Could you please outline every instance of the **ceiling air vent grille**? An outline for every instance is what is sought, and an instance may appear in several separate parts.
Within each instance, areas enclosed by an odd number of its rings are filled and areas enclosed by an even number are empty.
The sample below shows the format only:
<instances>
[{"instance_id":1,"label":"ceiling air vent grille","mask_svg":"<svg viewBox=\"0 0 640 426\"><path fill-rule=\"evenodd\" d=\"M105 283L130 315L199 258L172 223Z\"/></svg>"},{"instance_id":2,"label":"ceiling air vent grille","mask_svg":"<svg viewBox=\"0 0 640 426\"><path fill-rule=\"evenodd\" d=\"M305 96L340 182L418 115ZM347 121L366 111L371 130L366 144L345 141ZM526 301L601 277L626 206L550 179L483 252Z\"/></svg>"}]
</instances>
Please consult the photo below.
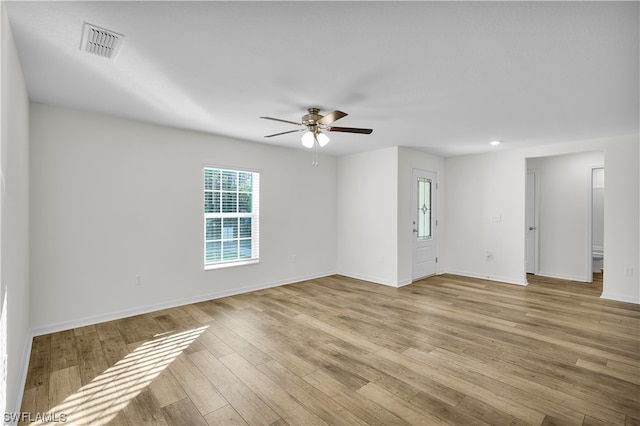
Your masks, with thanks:
<instances>
[{"instance_id":1,"label":"ceiling air vent grille","mask_svg":"<svg viewBox=\"0 0 640 426\"><path fill-rule=\"evenodd\" d=\"M109 59L114 59L118 52L122 43L124 36L109 30L104 29L88 23L84 23L81 45L81 50Z\"/></svg>"}]
</instances>

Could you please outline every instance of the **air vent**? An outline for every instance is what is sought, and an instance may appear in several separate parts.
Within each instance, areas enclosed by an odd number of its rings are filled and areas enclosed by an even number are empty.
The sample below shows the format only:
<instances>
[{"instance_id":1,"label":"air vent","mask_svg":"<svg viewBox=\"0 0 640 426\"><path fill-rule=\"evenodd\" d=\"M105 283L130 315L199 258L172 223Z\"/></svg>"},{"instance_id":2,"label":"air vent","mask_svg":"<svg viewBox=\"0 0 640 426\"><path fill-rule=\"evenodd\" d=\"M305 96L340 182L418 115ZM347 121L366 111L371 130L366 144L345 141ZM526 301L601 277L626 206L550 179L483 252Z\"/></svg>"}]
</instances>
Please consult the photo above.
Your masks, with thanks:
<instances>
[{"instance_id":1,"label":"air vent","mask_svg":"<svg viewBox=\"0 0 640 426\"><path fill-rule=\"evenodd\" d=\"M82 38L80 49L89 53L109 59L114 59L116 56L122 44L124 36L115 32L86 23L84 22Z\"/></svg>"}]
</instances>

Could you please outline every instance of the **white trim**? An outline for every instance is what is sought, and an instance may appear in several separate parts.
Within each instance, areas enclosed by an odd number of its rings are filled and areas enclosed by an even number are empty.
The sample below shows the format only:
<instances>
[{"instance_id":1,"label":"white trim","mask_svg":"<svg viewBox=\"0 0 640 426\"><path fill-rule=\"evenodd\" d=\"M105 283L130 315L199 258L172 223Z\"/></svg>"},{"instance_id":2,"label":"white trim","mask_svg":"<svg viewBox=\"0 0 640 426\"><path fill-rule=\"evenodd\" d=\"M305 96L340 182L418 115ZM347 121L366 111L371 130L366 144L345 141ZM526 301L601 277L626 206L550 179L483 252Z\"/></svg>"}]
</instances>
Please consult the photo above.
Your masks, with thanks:
<instances>
[{"instance_id":1,"label":"white trim","mask_svg":"<svg viewBox=\"0 0 640 426\"><path fill-rule=\"evenodd\" d=\"M526 279L518 279L507 277L494 276L468 272L452 270L448 270L443 273L455 275L492 281L504 283L525 286L529 285Z\"/></svg>"},{"instance_id":2,"label":"white trim","mask_svg":"<svg viewBox=\"0 0 640 426\"><path fill-rule=\"evenodd\" d=\"M374 284L378 284L398 288L412 283L410 280L394 281L385 279L357 274L337 272L336 274L351 278L369 282Z\"/></svg>"},{"instance_id":3,"label":"white trim","mask_svg":"<svg viewBox=\"0 0 640 426\"><path fill-rule=\"evenodd\" d=\"M572 275L555 273L547 272L543 271L539 271L536 275L550 278L554 278L558 279L576 281L578 282L589 283L593 280L589 280L587 276Z\"/></svg>"},{"instance_id":4,"label":"white trim","mask_svg":"<svg viewBox=\"0 0 640 426\"><path fill-rule=\"evenodd\" d=\"M398 288L403 287L409 285L413 283L413 280L400 280L402 281L398 281L397 286ZM426 277L425 277L421 279L428 278ZM433 276L432 274L431 276Z\"/></svg>"},{"instance_id":5,"label":"white trim","mask_svg":"<svg viewBox=\"0 0 640 426\"><path fill-rule=\"evenodd\" d=\"M592 165L588 167L588 195L587 218L587 255L586 253L587 261L587 270L588 282L593 282L593 188L593 173L595 169L604 169L604 165Z\"/></svg>"},{"instance_id":6,"label":"white trim","mask_svg":"<svg viewBox=\"0 0 640 426\"><path fill-rule=\"evenodd\" d=\"M422 280L439 275L443 274L436 271L436 273L428 275L422 277L414 278L411 279L411 283Z\"/></svg>"},{"instance_id":7,"label":"white trim","mask_svg":"<svg viewBox=\"0 0 640 426\"><path fill-rule=\"evenodd\" d=\"M251 259L249 260L245 260L231 261L208 264L204 264L204 270L211 270L231 267L251 265L252 264L259 264L261 260L257 259Z\"/></svg>"},{"instance_id":8,"label":"white trim","mask_svg":"<svg viewBox=\"0 0 640 426\"><path fill-rule=\"evenodd\" d=\"M538 274L539 266L539 237L540 221L539 223L540 215L540 205L539 201L540 193L540 188L539 169L527 169L525 175L525 200L528 200L528 174L531 173L534 175L534 228L535 226L534 235L534 254L533 252L534 260L534 275ZM527 251L527 243L526 236L528 223L525 224L525 255ZM526 222L527 206L525 201L525 222ZM526 257L525 260L525 273L529 273L527 271Z\"/></svg>"},{"instance_id":9,"label":"white trim","mask_svg":"<svg viewBox=\"0 0 640 426\"><path fill-rule=\"evenodd\" d=\"M26 384L26 380L30 361L30 356L32 348L32 344L34 335L32 331L28 330L24 346L22 358L21 373L17 383L18 388L16 393L17 397L13 407L7 407L7 412L13 412L15 413L20 412ZM13 421L11 424L16 424Z\"/></svg>"},{"instance_id":10,"label":"white trim","mask_svg":"<svg viewBox=\"0 0 640 426\"><path fill-rule=\"evenodd\" d=\"M640 304L640 297L637 297L637 298L621 295L610 293L604 293L604 291L600 297L602 299L612 300L616 301L636 304Z\"/></svg>"},{"instance_id":11,"label":"white trim","mask_svg":"<svg viewBox=\"0 0 640 426\"><path fill-rule=\"evenodd\" d=\"M169 302L156 304L99 315L87 317L73 321L69 321L32 329L32 336L38 336L95 324L103 322L116 320L157 311L210 300L247 293L270 288L301 282L328 276L335 275L335 272L327 272L308 276L296 277L291 279L259 284L218 292L205 294L188 298L174 300Z\"/></svg>"},{"instance_id":12,"label":"white trim","mask_svg":"<svg viewBox=\"0 0 640 426\"><path fill-rule=\"evenodd\" d=\"M263 170L249 167L239 166L231 166L205 162L201 164L203 168L212 168L226 170L230 171L247 172L257 173L261 174Z\"/></svg>"}]
</instances>

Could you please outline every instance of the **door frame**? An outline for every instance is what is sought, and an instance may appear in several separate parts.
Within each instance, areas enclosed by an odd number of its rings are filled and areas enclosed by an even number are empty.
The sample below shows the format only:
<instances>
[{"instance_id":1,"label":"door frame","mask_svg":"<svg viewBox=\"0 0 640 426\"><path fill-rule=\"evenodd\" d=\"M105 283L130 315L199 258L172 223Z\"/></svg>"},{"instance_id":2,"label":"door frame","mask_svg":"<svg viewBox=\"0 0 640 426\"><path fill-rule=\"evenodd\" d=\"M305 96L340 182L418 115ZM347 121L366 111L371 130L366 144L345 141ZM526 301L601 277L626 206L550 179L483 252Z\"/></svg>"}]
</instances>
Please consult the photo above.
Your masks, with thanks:
<instances>
[{"instance_id":1,"label":"door frame","mask_svg":"<svg viewBox=\"0 0 640 426\"><path fill-rule=\"evenodd\" d=\"M430 276L437 275L439 270L438 265L438 209L438 172L420 168L414 167L411 169L410 198L410 217L409 224L412 225L409 230L411 241L411 282L419 280ZM433 241L433 250L435 262L435 270L433 274L418 277L414 276L415 252L415 239L413 231L413 223L415 219L414 204L415 191L414 184L415 184L414 179L416 172L428 173L433 174L435 186L432 189L432 213L433 225L432 229Z\"/></svg>"},{"instance_id":2,"label":"door frame","mask_svg":"<svg viewBox=\"0 0 640 426\"><path fill-rule=\"evenodd\" d=\"M534 175L533 201L534 221L534 227L535 227L533 248L534 252L533 254L534 258L534 270L533 275L537 275L539 270L539 207L539 174L537 169L526 169L525 192L525 270L525 275L530 272L527 271L527 261L528 251L527 236L528 228L527 230L528 223L526 223L526 213L529 207L529 193L528 176L530 173Z\"/></svg>"},{"instance_id":3,"label":"door frame","mask_svg":"<svg viewBox=\"0 0 640 426\"><path fill-rule=\"evenodd\" d=\"M589 185L588 185L587 230L587 260L588 258L587 278L586 282L591 283L593 282L593 175L595 169L605 169L605 165L592 165L588 167L589 178L588 179ZM606 180L604 190L606 195ZM606 173L604 178L606 179Z\"/></svg>"}]
</instances>

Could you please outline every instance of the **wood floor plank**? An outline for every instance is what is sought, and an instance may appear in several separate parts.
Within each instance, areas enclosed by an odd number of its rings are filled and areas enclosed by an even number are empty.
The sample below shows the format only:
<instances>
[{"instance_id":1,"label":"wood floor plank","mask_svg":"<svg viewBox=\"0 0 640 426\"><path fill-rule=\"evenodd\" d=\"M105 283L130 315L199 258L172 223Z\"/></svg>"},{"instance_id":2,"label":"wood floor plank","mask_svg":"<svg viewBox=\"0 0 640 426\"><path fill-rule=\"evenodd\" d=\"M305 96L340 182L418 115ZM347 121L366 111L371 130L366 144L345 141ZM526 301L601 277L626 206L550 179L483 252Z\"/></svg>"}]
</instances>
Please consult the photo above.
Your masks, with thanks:
<instances>
[{"instance_id":1,"label":"wood floor plank","mask_svg":"<svg viewBox=\"0 0 640 426\"><path fill-rule=\"evenodd\" d=\"M502 411L491 404L481 401L470 396L466 396L461 403L456 406L456 410L471 417L476 420L491 425L504 425L515 426L528 425L530 424L519 418ZM464 422L460 424L465 424Z\"/></svg>"},{"instance_id":2,"label":"wood floor plank","mask_svg":"<svg viewBox=\"0 0 640 426\"><path fill-rule=\"evenodd\" d=\"M33 338L21 409L34 413L52 411L68 413L74 423L119 425L162 424L224 424L288 426L301 424L362 425L452 424L477 425L637 425L640 418L640 305L601 299L602 277L595 276L591 285L528 275L528 287L445 274L420 280L399 289L336 275L245 294L178 307Z\"/></svg>"},{"instance_id":3,"label":"wood floor plank","mask_svg":"<svg viewBox=\"0 0 640 426\"><path fill-rule=\"evenodd\" d=\"M52 334L33 337L31 352L25 385L25 390L41 386L48 386L51 367L51 342Z\"/></svg>"},{"instance_id":4,"label":"wood floor plank","mask_svg":"<svg viewBox=\"0 0 640 426\"><path fill-rule=\"evenodd\" d=\"M186 398L163 408L163 412L169 424L176 425L203 426L207 425L206 421L192 401L188 398Z\"/></svg>"},{"instance_id":5,"label":"wood floor plank","mask_svg":"<svg viewBox=\"0 0 640 426\"><path fill-rule=\"evenodd\" d=\"M492 424L505 424L503 423L487 423L481 418L475 417L463 410L455 406L445 403L440 398L436 398L436 394L430 394L421 392L409 401L413 405L418 407L423 411L425 411L435 416L449 424L456 425L465 425L488 426Z\"/></svg>"},{"instance_id":6,"label":"wood floor plank","mask_svg":"<svg viewBox=\"0 0 640 426\"><path fill-rule=\"evenodd\" d=\"M304 380L331 397L335 405L339 405L344 409L349 411L369 425L409 425L409 423L392 413L384 407L376 404L364 396L352 390L330 376L323 370L318 370L304 377Z\"/></svg>"},{"instance_id":7,"label":"wood floor plank","mask_svg":"<svg viewBox=\"0 0 640 426\"><path fill-rule=\"evenodd\" d=\"M251 341L255 346L273 359L284 365L294 373L302 376L316 370L318 366L303 359L295 354L290 352L288 348L284 347L257 333L252 329L245 327L241 327L234 330L235 333L249 341Z\"/></svg>"},{"instance_id":8,"label":"wood floor plank","mask_svg":"<svg viewBox=\"0 0 640 426\"><path fill-rule=\"evenodd\" d=\"M334 403L328 396L274 360L260 366L257 368L274 382L284 389L287 389L299 401L307 408L326 422L331 425L343 424L358 425L358 424L365 425L366 423L348 411Z\"/></svg>"},{"instance_id":9,"label":"wood floor plank","mask_svg":"<svg viewBox=\"0 0 640 426\"><path fill-rule=\"evenodd\" d=\"M232 353L238 353L254 365L259 365L272 359L271 357L259 349L253 344L240 336L230 329L221 324L214 323L214 325L208 329L212 333L226 345L234 351ZM235 327L242 327L236 323Z\"/></svg>"},{"instance_id":10,"label":"wood floor plank","mask_svg":"<svg viewBox=\"0 0 640 426\"><path fill-rule=\"evenodd\" d=\"M231 425L238 426L250 426L237 411L230 405L226 405L210 413L204 417L205 420L209 426L227 426Z\"/></svg>"},{"instance_id":11,"label":"wood floor plank","mask_svg":"<svg viewBox=\"0 0 640 426\"><path fill-rule=\"evenodd\" d=\"M79 390L82 386L78 365L70 367L56 370L51 373L48 397L48 402L50 407L54 407L62 404L65 399Z\"/></svg>"},{"instance_id":12,"label":"wood floor plank","mask_svg":"<svg viewBox=\"0 0 640 426\"><path fill-rule=\"evenodd\" d=\"M302 314L295 317L294 320L315 328L344 341L350 343L370 352L374 352L382 348L365 338L340 328L328 323L309 316L305 314Z\"/></svg>"},{"instance_id":13,"label":"wood floor plank","mask_svg":"<svg viewBox=\"0 0 640 426\"><path fill-rule=\"evenodd\" d=\"M228 403L219 393L215 387L198 369L191 361L186 354L181 354L172 361L168 368L171 373L182 387L202 416L222 407Z\"/></svg>"},{"instance_id":14,"label":"wood floor plank","mask_svg":"<svg viewBox=\"0 0 640 426\"><path fill-rule=\"evenodd\" d=\"M302 424L307 425L326 425L326 422L303 406L291 395L270 379L238 354L231 354L224 357L220 358L221 362L251 389L255 389L262 397L273 409L277 413L288 423L292 425Z\"/></svg>"},{"instance_id":15,"label":"wood floor plank","mask_svg":"<svg viewBox=\"0 0 640 426\"><path fill-rule=\"evenodd\" d=\"M87 385L109 367L103 351L101 343L95 331L93 332L84 332L75 336L75 343L78 360L83 360L79 364L81 379L83 385Z\"/></svg>"},{"instance_id":16,"label":"wood floor plank","mask_svg":"<svg viewBox=\"0 0 640 426\"><path fill-rule=\"evenodd\" d=\"M541 385L526 375L516 376L504 373L500 368L484 363L480 366L478 361L442 350L438 349L428 354L431 356L444 362L448 365L456 364L456 369L463 369L470 368L474 371L481 371L481 375L494 381L497 386L487 388L493 392L506 398L520 399L529 398L531 405L547 412L550 415L561 420L567 424L581 424L584 416L584 411L580 412L574 407L584 410L592 410L592 405L565 393L557 391L551 387ZM605 417L609 416L613 417L618 414L613 411L608 411ZM504 389L504 393L500 393L497 389Z\"/></svg>"},{"instance_id":17,"label":"wood floor plank","mask_svg":"<svg viewBox=\"0 0 640 426\"><path fill-rule=\"evenodd\" d=\"M46 412L49 410L50 406L48 396L49 391L47 386L37 386L25 390L23 396L21 408L21 412L29 413Z\"/></svg>"},{"instance_id":18,"label":"wood floor plank","mask_svg":"<svg viewBox=\"0 0 640 426\"><path fill-rule=\"evenodd\" d=\"M50 353L51 357L50 368L52 372L59 369L69 368L78 364L75 343L75 335L72 329L65 331L59 332L51 335L51 344Z\"/></svg>"},{"instance_id":19,"label":"wood floor plank","mask_svg":"<svg viewBox=\"0 0 640 426\"><path fill-rule=\"evenodd\" d=\"M149 389L143 389L136 397L128 401L128 402L121 411L121 412L125 414L128 420L131 425L168 425L169 421L167 420L166 415L162 410L162 408L152 393Z\"/></svg>"},{"instance_id":20,"label":"wood floor plank","mask_svg":"<svg viewBox=\"0 0 640 426\"><path fill-rule=\"evenodd\" d=\"M447 423L438 417L420 409L420 408L392 394L374 383L369 383L358 390L357 392L380 406L385 407L390 411L410 424L416 425L420 424L439 425L447 425Z\"/></svg>"},{"instance_id":21,"label":"wood floor plank","mask_svg":"<svg viewBox=\"0 0 640 426\"><path fill-rule=\"evenodd\" d=\"M179 401L187 397L187 395L182 387L169 370L163 370L149 385L149 389L157 400L160 407L164 407Z\"/></svg>"},{"instance_id":22,"label":"wood floor plank","mask_svg":"<svg viewBox=\"0 0 640 426\"><path fill-rule=\"evenodd\" d=\"M492 383L489 381L484 382L483 386L476 384L469 380L473 377L468 375L466 371L460 374L466 378L461 378L456 375L455 369L442 367L439 363L433 361L429 355L412 349L410 349L401 354L410 359L404 361L405 365L409 367L415 363L410 360L418 361L425 365L418 367L414 365L413 368L419 368L422 373L446 386L491 405L499 409L530 424L541 424L545 416L543 412L529 406L522 401L515 401L509 398L502 396L496 395L487 388ZM403 360L396 354L390 354L380 350L380 354L384 356L391 356L395 360Z\"/></svg>"},{"instance_id":23,"label":"wood floor plank","mask_svg":"<svg viewBox=\"0 0 640 426\"><path fill-rule=\"evenodd\" d=\"M200 343L204 346L204 348L217 357L221 357L230 354L235 351L223 341L212 333L207 329L199 336L198 341Z\"/></svg>"},{"instance_id":24,"label":"wood floor plank","mask_svg":"<svg viewBox=\"0 0 640 426\"><path fill-rule=\"evenodd\" d=\"M191 354L190 358L200 371L204 374L212 381L217 384L217 388L224 397L235 409L241 417L251 425L268 425L280 419L280 416L274 411L248 386L240 379L230 371L227 367L208 351L202 351L200 352Z\"/></svg>"}]
</instances>

